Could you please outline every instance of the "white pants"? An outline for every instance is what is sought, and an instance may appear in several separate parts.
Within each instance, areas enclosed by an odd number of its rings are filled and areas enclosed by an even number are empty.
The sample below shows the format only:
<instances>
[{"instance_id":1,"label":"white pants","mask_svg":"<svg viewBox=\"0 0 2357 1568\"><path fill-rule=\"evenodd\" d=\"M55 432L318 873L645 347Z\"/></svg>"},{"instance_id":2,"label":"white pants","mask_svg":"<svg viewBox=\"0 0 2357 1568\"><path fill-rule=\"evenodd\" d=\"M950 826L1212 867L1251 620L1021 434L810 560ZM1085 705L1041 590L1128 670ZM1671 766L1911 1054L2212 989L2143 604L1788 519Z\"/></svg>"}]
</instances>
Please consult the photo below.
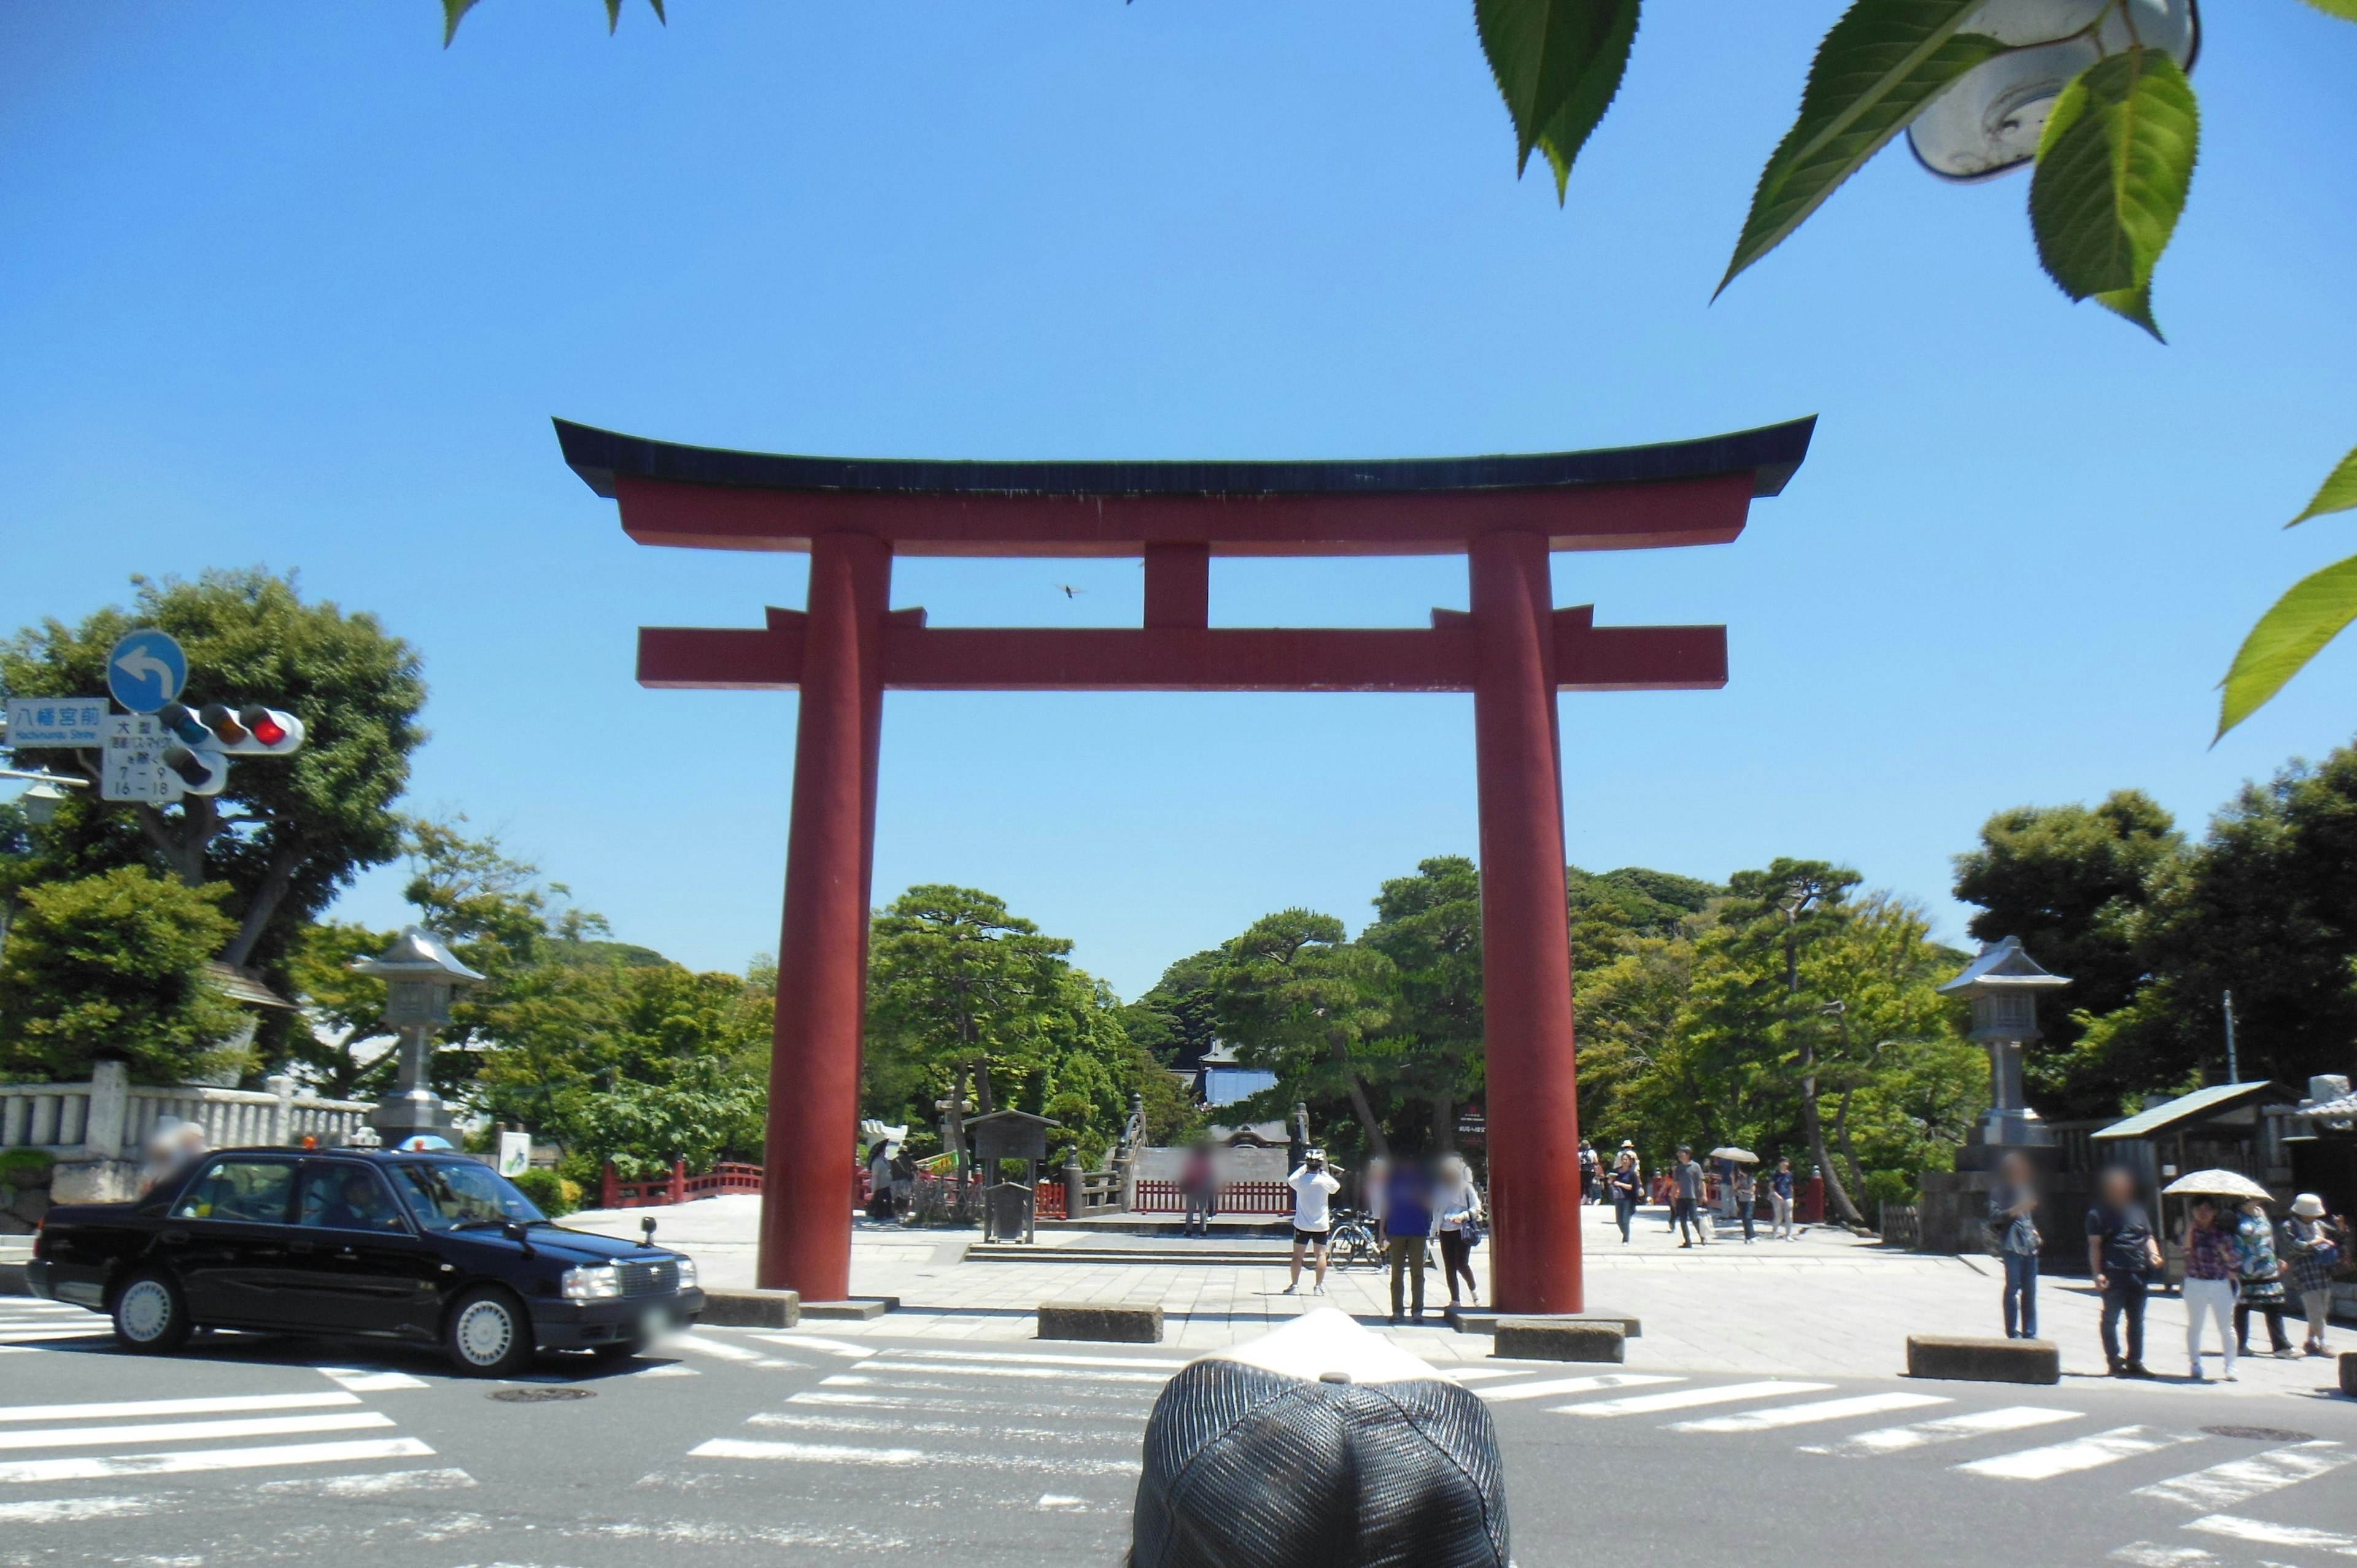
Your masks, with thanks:
<instances>
[{"instance_id":1,"label":"white pants","mask_svg":"<svg viewBox=\"0 0 2357 1568\"><path fill-rule=\"evenodd\" d=\"M1770 1191L1770 1198L1774 1219L1773 1235L1788 1236L1792 1233L1793 1199L1790 1197Z\"/></svg>"},{"instance_id":2,"label":"white pants","mask_svg":"<svg viewBox=\"0 0 2357 1568\"><path fill-rule=\"evenodd\" d=\"M2205 1316L2214 1317L2222 1348L2224 1373L2233 1375L2237 1349L2233 1330L2233 1311L2237 1293L2233 1281L2188 1278L2183 1283L2183 1297L2188 1316L2186 1335L2189 1362L2195 1375L2200 1374L2200 1359Z\"/></svg>"}]
</instances>

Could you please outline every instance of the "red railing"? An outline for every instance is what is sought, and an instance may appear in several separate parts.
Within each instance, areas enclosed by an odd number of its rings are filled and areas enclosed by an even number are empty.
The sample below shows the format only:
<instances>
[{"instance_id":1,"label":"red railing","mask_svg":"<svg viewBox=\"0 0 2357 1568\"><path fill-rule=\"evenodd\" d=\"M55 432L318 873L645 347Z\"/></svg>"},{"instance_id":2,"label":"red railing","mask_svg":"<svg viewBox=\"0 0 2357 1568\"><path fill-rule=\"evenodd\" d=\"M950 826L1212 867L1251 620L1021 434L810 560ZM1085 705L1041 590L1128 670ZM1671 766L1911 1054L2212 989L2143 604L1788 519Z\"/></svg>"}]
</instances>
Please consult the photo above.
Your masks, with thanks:
<instances>
[{"instance_id":1,"label":"red railing","mask_svg":"<svg viewBox=\"0 0 2357 1568\"><path fill-rule=\"evenodd\" d=\"M721 1162L705 1173L690 1176L682 1161L675 1161L671 1171L662 1176L630 1180L621 1179L610 1163L604 1167L600 1207L611 1208L671 1205L725 1193L759 1193L762 1189L762 1167L747 1164Z\"/></svg>"},{"instance_id":2,"label":"red railing","mask_svg":"<svg viewBox=\"0 0 2357 1568\"><path fill-rule=\"evenodd\" d=\"M1222 1182L1219 1185L1215 1212L1229 1214L1285 1215L1292 1212L1294 1194L1286 1183L1267 1181ZM1179 1182L1164 1180L1141 1180L1136 1183L1135 1209L1140 1212L1184 1213L1187 1206L1183 1187Z\"/></svg>"},{"instance_id":3,"label":"red railing","mask_svg":"<svg viewBox=\"0 0 2357 1568\"><path fill-rule=\"evenodd\" d=\"M1035 1220L1063 1219L1067 1218L1067 1195L1063 1182L1042 1180L1037 1184L1036 1192Z\"/></svg>"}]
</instances>

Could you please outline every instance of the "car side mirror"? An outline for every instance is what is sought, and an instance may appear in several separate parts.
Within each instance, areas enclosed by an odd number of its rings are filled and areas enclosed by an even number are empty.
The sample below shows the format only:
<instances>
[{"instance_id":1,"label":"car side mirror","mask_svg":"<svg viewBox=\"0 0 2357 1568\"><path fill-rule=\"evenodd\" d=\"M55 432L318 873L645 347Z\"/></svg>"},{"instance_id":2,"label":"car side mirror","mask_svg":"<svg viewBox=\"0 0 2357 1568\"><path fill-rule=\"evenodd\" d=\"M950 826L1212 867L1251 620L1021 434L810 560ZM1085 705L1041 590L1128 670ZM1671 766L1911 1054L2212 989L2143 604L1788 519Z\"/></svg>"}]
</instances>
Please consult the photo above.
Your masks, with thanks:
<instances>
[{"instance_id":1,"label":"car side mirror","mask_svg":"<svg viewBox=\"0 0 2357 1568\"><path fill-rule=\"evenodd\" d=\"M531 1245L529 1239L529 1228L522 1222L509 1220L500 1227L501 1233L505 1238L519 1243L526 1256L534 1255L535 1251Z\"/></svg>"}]
</instances>

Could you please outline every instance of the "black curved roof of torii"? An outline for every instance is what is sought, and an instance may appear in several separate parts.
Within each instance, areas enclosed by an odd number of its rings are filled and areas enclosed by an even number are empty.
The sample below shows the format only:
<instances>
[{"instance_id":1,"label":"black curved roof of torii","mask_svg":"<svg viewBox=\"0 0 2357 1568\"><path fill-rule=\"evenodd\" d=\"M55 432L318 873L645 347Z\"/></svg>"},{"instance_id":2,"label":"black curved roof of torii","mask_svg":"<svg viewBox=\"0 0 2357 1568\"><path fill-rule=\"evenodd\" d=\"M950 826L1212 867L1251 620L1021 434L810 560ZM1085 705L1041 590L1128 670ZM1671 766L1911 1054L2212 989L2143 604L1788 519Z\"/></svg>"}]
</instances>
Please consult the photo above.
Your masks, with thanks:
<instances>
[{"instance_id":1,"label":"black curved roof of torii","mask_svg":"<svg viewBox=\"0 0 2357 1568\"><path fill-rule=\"evenodd\" d=\"M1754 497L1777 496L1806 456L1815 424L1813 415L1787 423L1687 441L1570 452L1425 458L1281 461L991 461L831 457L758 453L654 441L557 419L554 421L565 462L599 496L614 498L616 477L674 483L808 492L917 496L1178 497L1436 493L1583 488L1700 478L1750 472Z\"/></svg>"}]
</instances>

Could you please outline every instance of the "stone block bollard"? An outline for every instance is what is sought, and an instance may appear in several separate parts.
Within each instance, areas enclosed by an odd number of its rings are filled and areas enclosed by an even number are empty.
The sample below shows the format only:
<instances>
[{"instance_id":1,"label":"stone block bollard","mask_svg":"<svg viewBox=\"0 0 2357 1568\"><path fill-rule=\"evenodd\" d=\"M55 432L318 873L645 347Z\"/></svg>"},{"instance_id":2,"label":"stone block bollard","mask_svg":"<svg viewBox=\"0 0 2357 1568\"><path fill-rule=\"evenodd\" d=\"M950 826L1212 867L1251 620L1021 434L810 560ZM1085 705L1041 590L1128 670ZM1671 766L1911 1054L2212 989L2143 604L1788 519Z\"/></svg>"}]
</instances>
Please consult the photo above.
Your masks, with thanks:
<instances>
[{"instance_id":1,"label":"stone block bollard","mask_svg":"<svg viewBox=\"0 0 2357 1568\"><path fill-rule=\"evenodd\" d=\"M1625 1330L1619 1323L1554 1318L1501 1318L1497 1325L1492 1357L1509 1359L1620 1363L1625 1360Z\"/></svg>"},{"instance_id":2,"label":"stone block bollard","mask_svg":"<svg viewBox=\"0 0 2357 1568\"><path fill-rule=\"evenodd\" d=\"M2342 1352L2338 1358L2339 1381L2341 1393L2352 1398L2357 1398L2357 1352Z\"/></svg>"},{"instance_id":3,"label":"stone block bollard","mask_svg":"<svg viewBox=\"0 0 2357 1568\"><path fill-rule=\"evenodd\" d=\"M1509 1568L1510 1542L1501 1459L1488 1410L1477 1396L1335 1310L1319 1309L1262 1338L1189 1364L1167 1384L1149 1420L1133 1525L1131 1568L1358 1568L1411 1563L1418 1568Z\"/></svg>"},{"instance_id":4,"label":"stone block bollard","mask_svg":"<svg viewBox=\"0 0 2357 1568\"><path fill-rule=\"evenodd\" d=\"M2058 1383L2061 1376L2059 1348L2051 1341L1956 1337L1910 1336L1908 1340L1908 1376L1954 1380L1982 1380L2049 1385Z\"/></svg>"},{"instance_id":5,"label":"stone block bollard","mask_svg":"<svg viewBox=\"0 0 2357 1568\"><path fill-rule=\"evenodd\" d=\"M1163 1333L1163 1315L1161 1305L1113 1303L1060 1302L1041 1304L1038 1310L1037 1337L1043 1339L1080 1340L1121 1343L1160 1343Z\"/></svg>"},{"instance_id":6,"label":"stone block bollard","mask_svg":"<svg viewBox=\"0 0 2357 1568\"><path fill-rule=\"evenodd\" d=\"M712 1326L787 1328L798 1326L802 1316L800 1295L792 1290L706 1289L699 1323Z\"/></svg>"}]
</instances>

